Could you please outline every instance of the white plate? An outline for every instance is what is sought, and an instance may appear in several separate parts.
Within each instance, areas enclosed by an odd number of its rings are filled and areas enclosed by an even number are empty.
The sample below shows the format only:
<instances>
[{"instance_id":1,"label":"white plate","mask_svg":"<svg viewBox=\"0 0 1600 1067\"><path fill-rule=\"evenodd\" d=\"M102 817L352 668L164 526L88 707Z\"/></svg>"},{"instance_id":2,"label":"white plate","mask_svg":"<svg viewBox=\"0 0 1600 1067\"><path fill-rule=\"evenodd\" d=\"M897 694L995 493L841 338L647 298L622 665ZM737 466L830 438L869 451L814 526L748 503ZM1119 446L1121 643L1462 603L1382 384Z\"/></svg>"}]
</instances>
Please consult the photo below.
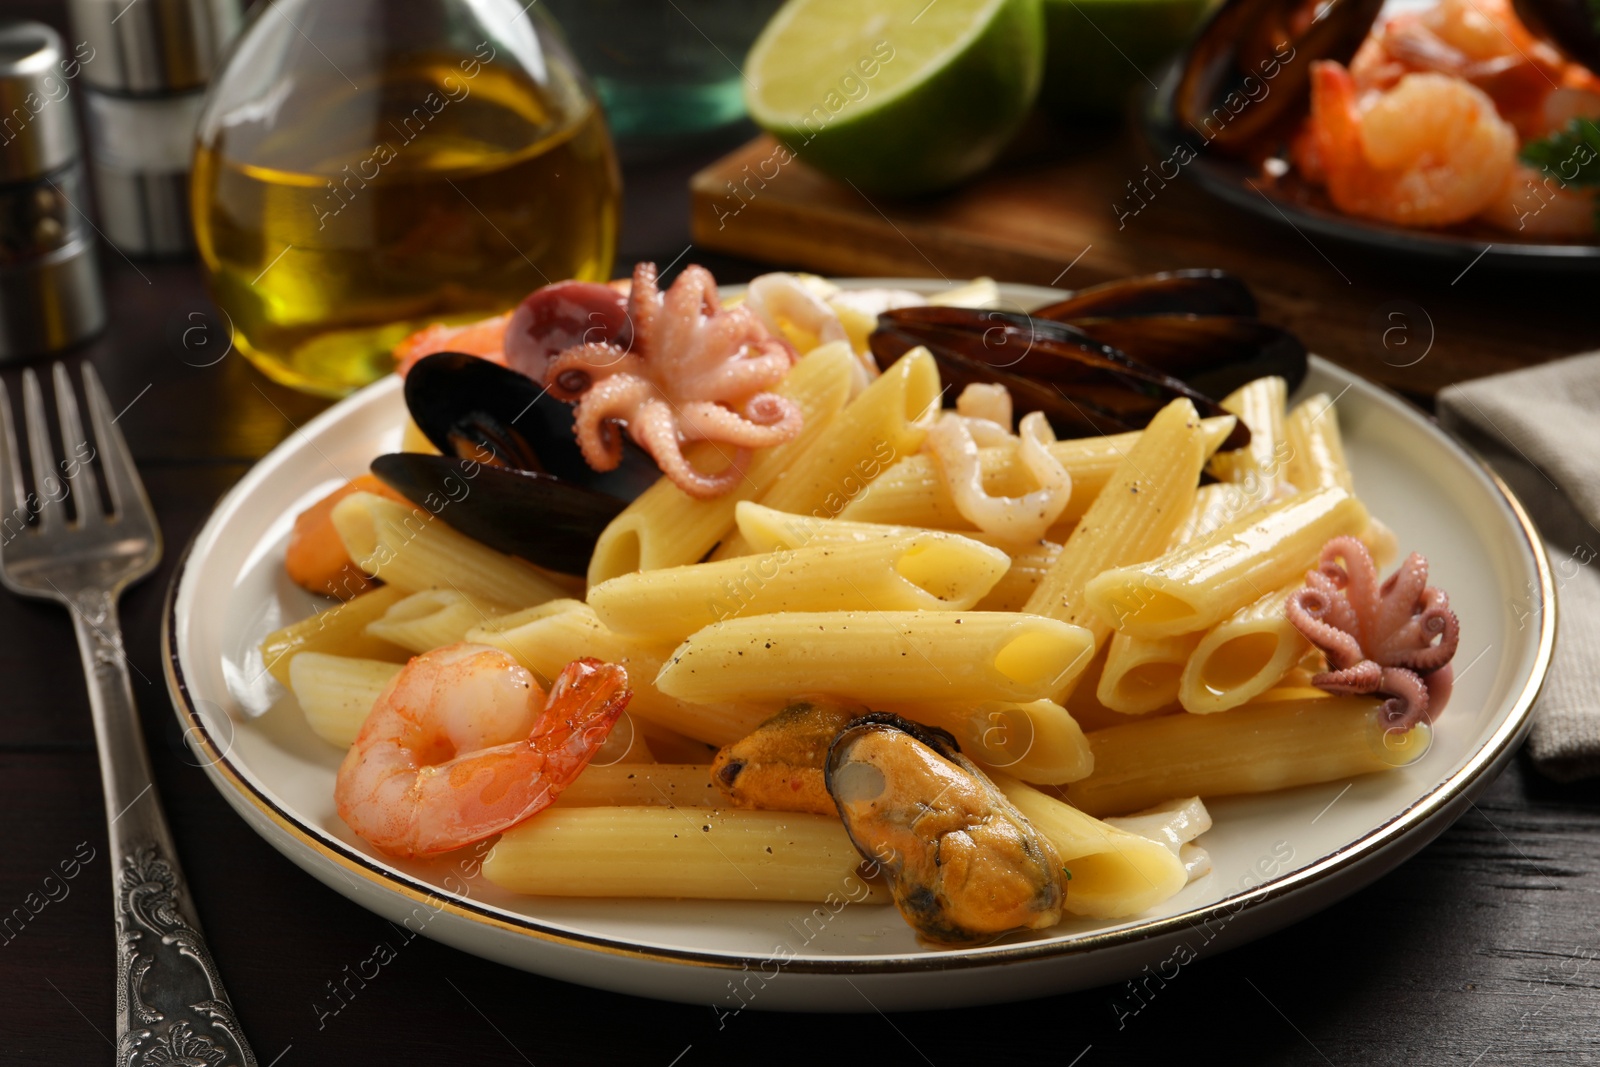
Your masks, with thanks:
<instances>
[{"instance_id":1,"label":"white plate","mask_svg":"<svg viewBox=\"0 0 1600 1067\"><path fill-rule=\"evenodd\" d=\"M1553 590L1547 561L1522 509L1486 469L1402 400L1324 361L1315 360L1302 391L1335 394L1358 492L1397 531L1403 551L1422 550L1463 623L1455 692L1429 753L1403 770L1264 795L1213 801L1214 827L1205 837L1215 870L1145 916L1122 922L1069 921L1045 934L970 950L922 948L890 905L807 906L742 902L616 901L517 897L476 878L469 859L406 863L380 856L351 834L334 812L332 783L341 754L313 736L290 696L263 672L256 644L265 633L314 610L318 603L282 575L283 546L295 511L397 446L404 411L399 380L389 377L331 408L271 452L223 499L194 541L175 579L164 637L169 682L186 736L224 797L257 833L312 875L367 909L468 952L549 976L633 994L715 1006L813 1010L919 1009L1004 1001L1109 983L1259 937L1352 894L1416 852L1454 820L1506 764L1522 737L1554 643ZM1005 296L1031 308L1059 296L1054 290L1007 285ZM937 289L933 282L847 282Z\"/></svg>"}]
</instances>

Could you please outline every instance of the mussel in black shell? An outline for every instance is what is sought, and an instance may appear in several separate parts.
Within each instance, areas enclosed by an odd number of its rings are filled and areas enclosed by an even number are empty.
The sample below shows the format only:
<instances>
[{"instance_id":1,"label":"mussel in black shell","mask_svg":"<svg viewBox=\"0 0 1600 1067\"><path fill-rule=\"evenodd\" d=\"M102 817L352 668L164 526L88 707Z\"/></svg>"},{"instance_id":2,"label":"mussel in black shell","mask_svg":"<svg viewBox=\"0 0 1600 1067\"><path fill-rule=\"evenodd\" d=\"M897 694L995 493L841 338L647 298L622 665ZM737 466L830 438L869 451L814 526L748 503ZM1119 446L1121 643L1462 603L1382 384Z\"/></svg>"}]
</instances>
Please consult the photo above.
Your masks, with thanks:
<instances>
[{"instance_id":1,"label":"mussel in black shell","mask_svg":"<svg viewBox=\"0 0 1600 1067\"><path fill-rule=\"evenodd\" d=\"M409 500L424 507L453 528L487 546L561 573L585 575L598 536L627 502L544 473L488 465L470 459L414 453L394 453L377 457L371 464L371 473Z\"/></svg>"},{"instance_id":2,"label":"mussel in black shell","mask_svg":"<svg viewBox=\"0 0 1600 1067\"><path fill-rule=\"evenodd\" d=\"M1031 313L930 306L895 309L881 315L869 345L882 368L916 345L925 345L938 361L944 380L958 390L972 383L1006 385L1017 412L1043 411L1058 434L1065 437L1140 429L1172 399L1188 398L1203 416L1225 414L1218 401L1248 381L1273 374L1283 378L1292 392L1306 376L1308 353L1293 333L1255 318L1255 297L1239 277L1219 270L1186 270L1128 278L1081 290ZM1249 443L1249 428L1241 421L1221 448L1230 451Z\"/></svg>"},{"instance_id":3,"label":"mussel in black shell","mask_svg":"<svg viewBox=\"0 0 1600 1067\"><path fill-rule=\"evenodd\" d=\"M1259 310L1254 296L1242 279L1230 272L1213 269L1185 269L1120 279L1076 291L1066 298L1032 311L1034 317L1070 322L1085 318L1120 318L1155 315L1255 316Z\"/></svg>"},{"instance_id":4,"label":"mussel in black shell","mask_svg":"<svg viewBox=\"0 0 1600 1067\"><path fill-rule=\"evenodd\" d=\"M1043 411L1058 436L1073 437L1141 429L1166 404L1181 397L1191 400L1203 417L1227 414L1215 400L1173 376L1139 362L1071 325L1003 311L919 306L884 313L869 341L878 365L886 367L915 345L926 345L939 364L943 379L957 390L973 382L1006 385L1018 412ZM1250 432L1241 423L1222 447L1230 450L1247 445Z\"/></svg>"},{"instance_id":5,"label":"mussel in black shell","mask_svg":"<svg viewBox=\"0 0 1600 1067\"><path fill-rule=\"evenodd\" d=\"M882 868L901 914L922 938L942 944L963 944L992 939L1013 931L1048 928L1060 921L1065 893L1062 865L1056 849L960 751L952 735L887 713L872 713L854 720L832 740L824 780L853 843L864 858Z\"/></svg>"},{"instance_id":6,"label":"mussel in black shell","mask_svg":"<svg viewBox=\"0 0 1600 1067\"><path fill-rule=\"evenodd\" d=\"M1176 133L1187 138L1192 132L1214 150L1242 155L1258 145L1264 135L1304 116L1309 94L1311 64L1318 59L1348 63L1371 29L1384 0L1226 0L1205 23L1182 58L1181 76L1172 98Z\"/></svg>"},{"instance_id":7,"label":"mussel in black shell","mask_svg":"<svg viewBox=\"0 0 1600 1067\"><path fill-rule=\"evenodd\" d=\"M405 402L413 420L432 444L444 454L510 469L550 474L564 481L630 500L659 478L659 471L649 457L629 443L617 471L596 473L584 460L573 433L573 411L526 375L489 361L463 353L443 352L424 357L411 368L405 379Z\"/></svg>"}]
</instances>

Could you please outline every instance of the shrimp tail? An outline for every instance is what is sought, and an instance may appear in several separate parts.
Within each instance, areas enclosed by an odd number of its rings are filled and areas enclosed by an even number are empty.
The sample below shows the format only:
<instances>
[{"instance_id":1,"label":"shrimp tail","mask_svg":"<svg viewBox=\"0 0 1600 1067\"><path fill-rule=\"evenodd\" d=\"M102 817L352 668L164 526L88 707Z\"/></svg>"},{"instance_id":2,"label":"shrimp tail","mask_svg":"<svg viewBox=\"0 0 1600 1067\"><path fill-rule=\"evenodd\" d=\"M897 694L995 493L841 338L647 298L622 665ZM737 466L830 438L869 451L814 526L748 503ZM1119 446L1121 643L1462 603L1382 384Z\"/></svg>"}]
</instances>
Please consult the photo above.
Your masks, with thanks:
<instances>
[{"instance_id":1,"label":"shrimp tail","mask_svg":"<svg viewBox=\"0 0 1600 1067\"><path fill-rule=\"evenodd\" d=\"M552 686L543 712L529 740L546 758L546 777L560 783L554 787L557 793L569 783L599 749L631 699L626 668L589 657L571 661L560 673Z\"/></svg>"},{"instance_id":2,"label":"shrimp tail","mask_svg":"<svg viewBox=\"0 0 1600 1067\"><path fill-rule=\"evenodd\" d=\"M414 789L409 847L402 854L424 857L455 849L511 828L552 804L597 752L632 697L624 667L589 658L572 661L559 675L528 738L476 751L441 764L420 768Z\"/></svg>"}]
</instances>

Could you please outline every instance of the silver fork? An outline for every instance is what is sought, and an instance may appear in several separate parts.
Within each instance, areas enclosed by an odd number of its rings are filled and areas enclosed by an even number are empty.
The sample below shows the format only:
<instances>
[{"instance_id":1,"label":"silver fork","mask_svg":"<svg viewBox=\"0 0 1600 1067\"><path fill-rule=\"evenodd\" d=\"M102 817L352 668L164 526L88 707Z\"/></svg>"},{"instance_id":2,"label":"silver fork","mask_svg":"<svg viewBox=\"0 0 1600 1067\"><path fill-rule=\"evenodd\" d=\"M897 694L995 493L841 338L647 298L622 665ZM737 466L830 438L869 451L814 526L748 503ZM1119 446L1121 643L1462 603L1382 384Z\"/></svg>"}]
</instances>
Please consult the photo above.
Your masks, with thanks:
<instances>
[{"instance_id":1,"label":"silver fork","mask_svg":"<svg viewBox=\"0 0 1600 1067\"><path fill-rule=\"evenodd\" d=\"M92 366L83 364L83 383L94 433L93 446L85 436L70 375L59 362L52 370L63 453L54 450L38 378L30 368L22 374L23 405L34 490L25 494L9 395L0 381L0 507L9 512L0 521L0 581L17 594L59 601L71 611L88 688L99 753L113 875L117 937L117 1063L152 1062L256 1065L204 940L157 795L139 726L116 607L121 590L154 570L162 554L159 528L130 453ZM99 459L114 510L104 514L92 461ZM76 519L67 521L67 497L75 501Z\"/></svg>"}]
</instances>

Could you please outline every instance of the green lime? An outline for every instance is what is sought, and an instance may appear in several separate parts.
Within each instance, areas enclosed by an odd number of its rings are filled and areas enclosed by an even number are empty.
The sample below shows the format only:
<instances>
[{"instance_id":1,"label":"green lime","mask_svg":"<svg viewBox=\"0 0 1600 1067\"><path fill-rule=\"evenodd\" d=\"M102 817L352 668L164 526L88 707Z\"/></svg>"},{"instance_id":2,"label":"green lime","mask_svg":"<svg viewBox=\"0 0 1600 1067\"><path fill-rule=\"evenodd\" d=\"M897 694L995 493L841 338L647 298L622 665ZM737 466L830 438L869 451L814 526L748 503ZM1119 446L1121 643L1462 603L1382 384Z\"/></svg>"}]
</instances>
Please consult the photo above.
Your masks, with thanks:
<instances>
[{"instance_id":1,"label":"green lime","mask_svg":"<svg viewBox=\"0 0 1600 1067\"><path fill-rule=\"evenodd\" d=\"M1210 5L1210 0L1043 0L1047 47L1045 74L1039 104L1056 119L1093 118L1121 118L1130 90L1159 79L1164 65L1189 37Z\"/></svg>"},{"instance_id":2,"label":"green lime","mask_svg":"<svg viewBox=\"0 0 1600 1067\"><path fill-rule=\"evenodd\" d=\"M1036 97L1043 66L1043 26L1038 0L788 0L763 30L746 60L747 104L754 120L805 161L870 193L913 194L949 187L989 165L1014 132Z\"/></svg>"}]
</instances>

